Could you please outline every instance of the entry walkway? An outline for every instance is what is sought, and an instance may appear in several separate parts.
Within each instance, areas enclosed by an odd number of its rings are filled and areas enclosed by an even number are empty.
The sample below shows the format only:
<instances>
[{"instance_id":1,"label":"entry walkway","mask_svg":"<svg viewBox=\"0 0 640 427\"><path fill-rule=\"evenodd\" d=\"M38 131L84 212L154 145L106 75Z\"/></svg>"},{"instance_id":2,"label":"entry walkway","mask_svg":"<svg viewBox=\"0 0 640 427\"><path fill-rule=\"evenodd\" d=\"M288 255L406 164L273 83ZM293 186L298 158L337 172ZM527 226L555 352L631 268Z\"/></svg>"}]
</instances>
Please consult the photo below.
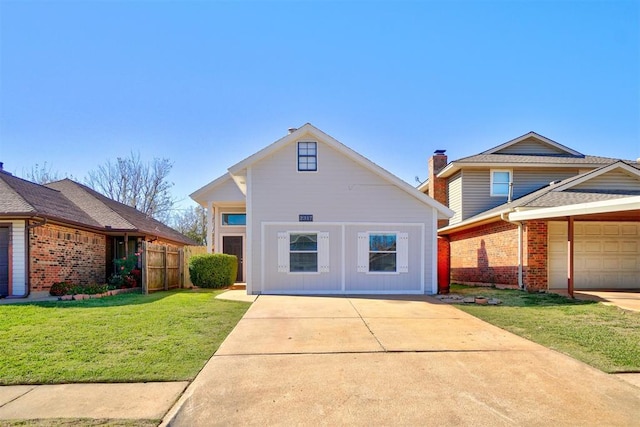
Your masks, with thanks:
<instances>
[{"instance_id":1,"label":"entry walkway","mask_svg":"<svg viewBox=\"0 0 640 427\"><path fill-rule=\"evenodd\" d=\"M640 388L568 357L511 334L428 297L418 300L400 299L260 296L165 418L163 425L182 426L247 425L472 425L637 426L640 419Z\"/></svg>"}]
</instances>

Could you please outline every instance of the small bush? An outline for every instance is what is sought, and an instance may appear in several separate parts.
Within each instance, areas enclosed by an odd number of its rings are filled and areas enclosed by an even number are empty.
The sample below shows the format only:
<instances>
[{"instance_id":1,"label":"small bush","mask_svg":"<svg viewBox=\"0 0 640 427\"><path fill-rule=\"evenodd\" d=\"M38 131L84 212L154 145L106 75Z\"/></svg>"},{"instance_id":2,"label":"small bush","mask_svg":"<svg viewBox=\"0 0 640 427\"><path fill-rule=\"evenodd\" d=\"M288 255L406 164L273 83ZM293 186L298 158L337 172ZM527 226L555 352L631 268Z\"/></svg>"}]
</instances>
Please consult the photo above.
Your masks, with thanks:
<instances>
[{"instance_id":1,"label":"small bush","mask_svg":"<svg viewBox=\"0 0 640 427\"><path fill-rule=\"evenodd\" d=\"M51 285L50 290L49 292L51 296L61 296L65 295L69 292L74 288L74 285L70 283L64 282L56 282Z\"/></svg>"},{"instance_id":2,"label":"small bush","mask_svg":"<svg viewBox=\"0 0 640 427\"><path fill-rule=\"evenodd\" d=\"M233 285L237 274L238 265L236 256L224 254L200 254L192 257L189 261L189 271L191 280L195 286L206 288L219 288Z\"/></svg>"}]
</instances>

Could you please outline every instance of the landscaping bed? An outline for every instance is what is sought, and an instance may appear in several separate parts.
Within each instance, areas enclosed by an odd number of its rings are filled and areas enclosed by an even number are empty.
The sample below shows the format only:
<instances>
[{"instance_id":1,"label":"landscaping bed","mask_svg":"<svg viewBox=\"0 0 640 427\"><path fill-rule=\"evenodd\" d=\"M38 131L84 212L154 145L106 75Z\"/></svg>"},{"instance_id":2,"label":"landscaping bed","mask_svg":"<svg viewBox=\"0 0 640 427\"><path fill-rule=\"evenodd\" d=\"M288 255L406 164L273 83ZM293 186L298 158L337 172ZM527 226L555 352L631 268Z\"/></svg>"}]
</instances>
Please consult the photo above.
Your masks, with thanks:
<instances>
[{"instance_id":1,"label":"landscaping bed","mask_svg":"<svg viewBox=\"0 0 640 427\"><path fill-rule=\"evenodd\" d=\"M94 382L132 382L192 380L248 309L249 303L214 299L221 291L200 290L196 291L176 290L145 295L138 293L119 294L108 298L4 305L0 306L0 340L3 344L0 366L0 385Z\"/></svg>"},{"instance_id":2,"label":"landscaping bed","mask_svg":"<svg viewBox=\"0 0 640 427\"><path fill-rule=\"evenodd\" d=\"M574 299L551 293L528 293L524 291L452 285L450 293L473 299L480 297L499 300L501 304L493 305L466 304L461 301L457 306L462 310L492 324L545 346L559 351L609 373L630 372L640 372L640 313L627 311L614 306L608 306L597 302Z\"/></svg>"}]
</instances>

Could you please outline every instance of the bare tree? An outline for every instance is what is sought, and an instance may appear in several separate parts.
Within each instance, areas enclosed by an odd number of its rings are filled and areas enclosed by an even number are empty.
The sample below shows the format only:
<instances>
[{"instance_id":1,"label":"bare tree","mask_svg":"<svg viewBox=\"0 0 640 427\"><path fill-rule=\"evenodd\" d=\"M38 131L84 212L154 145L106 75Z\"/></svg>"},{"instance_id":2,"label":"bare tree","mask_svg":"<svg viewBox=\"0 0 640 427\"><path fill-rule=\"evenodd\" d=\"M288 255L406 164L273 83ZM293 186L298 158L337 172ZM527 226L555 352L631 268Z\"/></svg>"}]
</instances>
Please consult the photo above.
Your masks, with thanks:
<instances>
[{"instance_id":1,"label":"bare tree","mask_svg":"<svg viewBox=\"0 0 640 427\"><path fill-rule=\"evenodd\" d=\"M60 180L61 179L58 171L52 171L51 166L48 166L46 160L41 167L37 162L31 169L31 171L24 173L24 169L23 172L24 178L32 182L43 185L51 182Z\"/></svg>"},{"instance_id":2,"label":"bare tree","mask_svg":"<svg viewBox=\"0 0 640 427\"><path fill-rule=\"evenodd\" d=\"M172 217L171 225L179 232L197 242L198 244L203 245L206 243L206 216L204 208L199 205L197 206L188 208L179 212Z\"/></svg>"},{"instance_id":3,"label":"bare tree","mask_svg":"<svg viewBox=\"0 0 640 427\"><path fill-rule=\"evenodd\" d=\"M155 158L149 163L143 163L140 158L140 154L132 152L129 157L118 157L115 162L109 160L94 171L90 171L85 183L95 190L115 200L133 207L142 212L161 221L167 221L170 217L170 212L175 202L170 191L174 184L167 179L174 163L165 158Z\"/></svg>"}]
</instances>

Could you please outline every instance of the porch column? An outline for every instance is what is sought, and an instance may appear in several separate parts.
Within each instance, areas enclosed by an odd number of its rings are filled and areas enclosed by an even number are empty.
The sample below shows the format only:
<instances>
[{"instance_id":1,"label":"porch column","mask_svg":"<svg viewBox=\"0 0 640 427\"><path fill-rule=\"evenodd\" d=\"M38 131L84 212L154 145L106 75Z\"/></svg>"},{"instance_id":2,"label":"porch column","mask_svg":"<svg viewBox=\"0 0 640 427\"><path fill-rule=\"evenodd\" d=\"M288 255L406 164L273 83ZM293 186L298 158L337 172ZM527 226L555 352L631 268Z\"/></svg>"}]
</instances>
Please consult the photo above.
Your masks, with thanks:
<instances>
[{"instance_id":1,"label":"porch column","mask_svg":"<svg viewBox=\"0 0 640 427\"><path fill-rule=\"evenodd\" d=\"M207 201L207 222L206 233L207 253L212 253L213 245L213 238L214 210L212 201Z\"/></svg>"},{"instance_id":2,"label":"porch column","mask_svg":"<svg viewBox=\"0 0 640 427\"><path fill-rule=\"evenodd\" d=\"M568 293L573 299L574 295L574 219L571 215L568 219L568 244L567 251L568 255L567 264L568 268L567 272L568 276Z\"/></svg>"},{"instance_id":3,"label":"porch column","mask_svg":"<svg viewBox=\"0 0 640 427\"><path fill-rule=\"evenodd\" d=\"M124 251L125 257L128 257L129 254L128 249L128 243L129 237L128 233L125 233L124 236Z\"/></svg>"}]
</instances>

